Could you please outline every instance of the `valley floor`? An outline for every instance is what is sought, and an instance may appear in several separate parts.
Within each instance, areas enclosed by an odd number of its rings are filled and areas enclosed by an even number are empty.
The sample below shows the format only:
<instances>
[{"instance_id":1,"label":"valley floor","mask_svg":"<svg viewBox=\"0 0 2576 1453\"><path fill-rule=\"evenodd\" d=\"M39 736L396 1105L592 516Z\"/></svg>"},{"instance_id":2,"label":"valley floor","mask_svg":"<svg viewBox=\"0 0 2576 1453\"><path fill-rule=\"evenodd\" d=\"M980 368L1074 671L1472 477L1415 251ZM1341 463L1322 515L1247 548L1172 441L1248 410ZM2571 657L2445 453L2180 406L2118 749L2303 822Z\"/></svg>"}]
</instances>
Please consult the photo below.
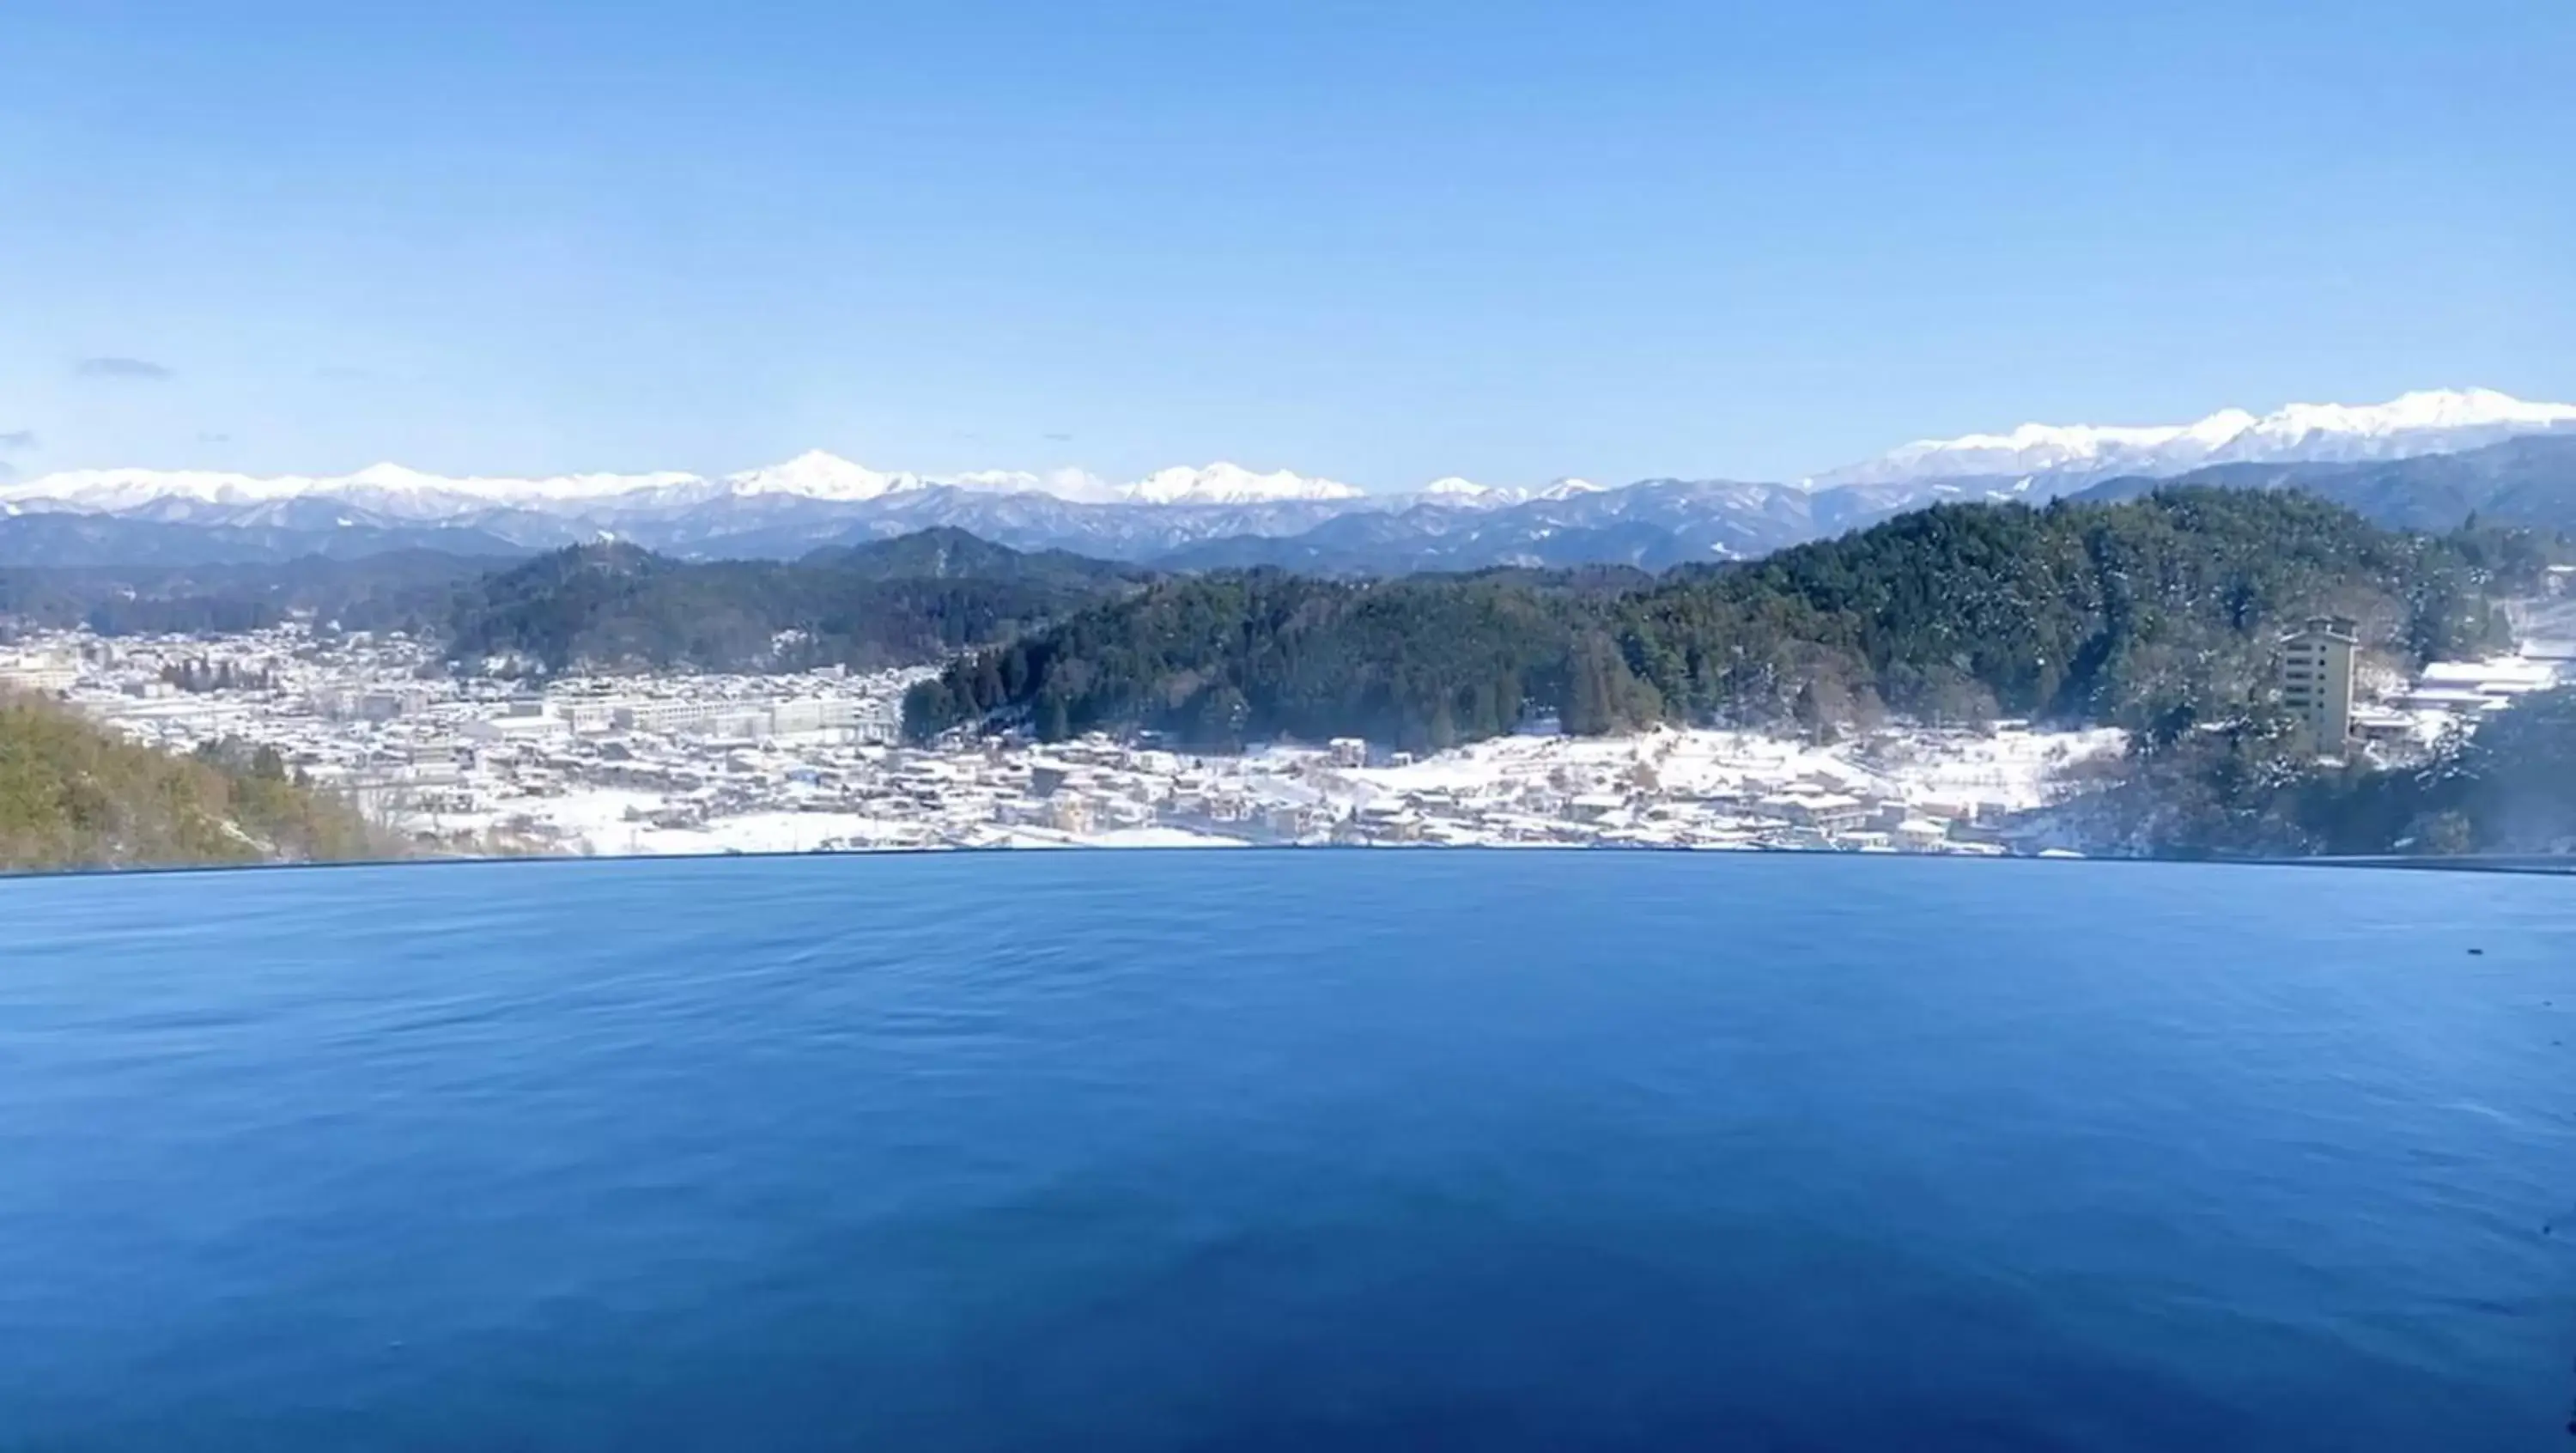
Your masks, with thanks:
<instances>
[{"instance_id":1,"label":"valley floor","mask_svg":"<svg viewBox=\"0 0 2576 1453\"><path fill-rule=\"evenodd\" d=\"M654 790L569 779L544 791L493 794L464 811L405 809L405 826L434 840L520 851L634 855L1078 846L1161 847L1296 844L1582 845L2006 852L2013 817L2048 802L2055 773L2121 748L2118 731L2047 733L2008 728L1990 734L1894 732L1826 748L1741 732L1667 730L1619 739L1513 736L1411 761L1358 746L1274 746L1240 757L1199 757L1096 738L1044 747L927 751L811 739L732 744L722 758L727 787Z\"/></svg>"},{"instance_id":2,"label":"valley floor","mask_svg":"<svg viewBox=\"0 0 2576 1453\"><path fill-rule=\"evenodd\" d=\"M2069 772L2120 754L2120 731L2036 731L2010 722L1979 732L1896 726L1827 743L1727 730L1666 728L1622 738L1573 738L1538 729L1416 759L1351 740L1207 757L1099 737L1048 745L977 742L916 749L894 741L902 694L923 671L557 680L543 690L427 672L430 649L397 636L319 638L292 627L219 638L62 638L36 643L53 692L139 741L181 752L218 740L271 747L307 781L345 793L423 852L460 855L651 855L1079 846L1524 845L2002 853L2067 850L2046 808L2070 789ZM2526 690L2552 673L2542 662L2462 668L2482 682L2511 665L2510 686ZM2420 690L2475 692L2430 674Z\"/></svg>"}]
</instances>

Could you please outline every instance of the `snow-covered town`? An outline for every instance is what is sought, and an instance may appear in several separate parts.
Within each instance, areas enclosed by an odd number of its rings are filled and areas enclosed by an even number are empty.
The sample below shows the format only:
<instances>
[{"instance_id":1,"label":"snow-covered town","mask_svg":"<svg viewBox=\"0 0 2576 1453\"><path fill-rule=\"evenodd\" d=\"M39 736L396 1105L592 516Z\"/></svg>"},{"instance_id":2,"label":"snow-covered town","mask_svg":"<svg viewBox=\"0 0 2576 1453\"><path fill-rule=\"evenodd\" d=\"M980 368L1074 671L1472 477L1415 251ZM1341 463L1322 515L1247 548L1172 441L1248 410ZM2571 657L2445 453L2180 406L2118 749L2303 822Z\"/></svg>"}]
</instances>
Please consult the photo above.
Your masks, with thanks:
<instances>
[{"instance_id":1,"label":"snow-covered town","mask_svg":"<svg viewBox=\"0 0 2576 1453\"><path fill-rule=\"evenodd\" d=\"M2065 852L2044 809L2065 791L2068 771L2118 754L2119 731L2048 732L2009 722L1973 732L1896 726L1826 744L1745 732L1667 729L1619 738L1568 738L1545 726L1418 759L1355 739L1267 746L1240 756L1200 756L1103 736L1049 744L993 739L914 748L898 742L901 695L927 672L561 677L536 688L505 678L452 677L436 668L432 646L396 635L317 633L295 624L240 635L105 638L78 631L24 636L0 654L0 683L57 696L141 742L181 752L228 739L271 748L300 777L343 794L422 853L467 855L648 855L1057 846L1526 845L1930 852L1986 855ZM2562 662L2538 656L2435 665L2414 682L2376 682L2352 729L2375 752L2417 747L2556 679Z\"/></svg>"}]
</instances>

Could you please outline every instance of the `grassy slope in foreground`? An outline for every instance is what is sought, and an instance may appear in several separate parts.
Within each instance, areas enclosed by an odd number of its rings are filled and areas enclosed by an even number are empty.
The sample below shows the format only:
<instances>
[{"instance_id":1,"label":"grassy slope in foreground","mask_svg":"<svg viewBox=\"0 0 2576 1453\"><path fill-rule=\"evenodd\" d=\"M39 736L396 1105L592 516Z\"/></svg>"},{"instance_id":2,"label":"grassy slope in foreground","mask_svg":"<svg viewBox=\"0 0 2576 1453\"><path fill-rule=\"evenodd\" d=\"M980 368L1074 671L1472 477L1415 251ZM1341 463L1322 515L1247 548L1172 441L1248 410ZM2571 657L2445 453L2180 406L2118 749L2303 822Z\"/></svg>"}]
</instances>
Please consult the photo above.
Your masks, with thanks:
<instances>
[{"instance_id":1,"label":"grassy slope in foreground","mask_svg":"<svg viewBox=\"0 0 2576 1453\"><path fill-rule=\"evenodd\" d=\"M341 860L386 856L390 850L351 807L290 780L273 754L209 753L183 758L128 742L54 703L21 694L0 693L0 871L120 868Z\"/></svg>"}]
</instances>

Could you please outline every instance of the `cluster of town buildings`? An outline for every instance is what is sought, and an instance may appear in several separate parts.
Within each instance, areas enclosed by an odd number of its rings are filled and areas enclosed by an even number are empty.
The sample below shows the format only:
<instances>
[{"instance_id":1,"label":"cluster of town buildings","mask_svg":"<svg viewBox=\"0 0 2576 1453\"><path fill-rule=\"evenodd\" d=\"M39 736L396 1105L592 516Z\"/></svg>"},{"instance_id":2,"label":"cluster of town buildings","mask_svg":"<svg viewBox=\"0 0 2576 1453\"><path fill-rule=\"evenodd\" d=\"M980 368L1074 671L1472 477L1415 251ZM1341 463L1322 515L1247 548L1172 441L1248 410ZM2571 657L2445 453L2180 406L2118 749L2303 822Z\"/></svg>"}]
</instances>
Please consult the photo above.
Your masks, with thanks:
<instances>
[{"instance_id":1,"label":"cluster of town buildings","mask_svg":"<svg viewBox=\"0 0 2576 1453\"><path fill-rule=\"evenodd\" d=\"M2566 632L2562 635L2527 636L2519 653L2482 660L2432 662L2411 680L2363 670L2356 622L2342 617L2313 617L2282 640L2279 690L2282 707L2303 725L2322 755L2341 757L2357 752L2396 755L2425 748L2531 693L2553 687L2565 672L2576 671L2576 622L2564 608L2530 614L2526 622Z\"/></svg>"},{"instance_id":2,"label":"cluster of town buildings","mask_svg":"<svg viewBox=\"0 0 2576 1453\"><path fill-rule=\"evenodd\" d=\"M98 637L82 632L28 635L0 653L0 684L56 696L144 742L179 751L228 740L268 746L314 785L341 792L424 852L632 854L1077 845L1422 844L1828 849L1993 854L2049 850L2044 808L2074 766L2119 752L2120 732L1947 731L1894 727L1826 745L1742 732L1668 729L1621 739L1572 739L1541 728L1416 760L1351 739L1204 758L1143 741L958 741L916 748L899 742L901 696L925 671L555 679L540 687L438 670L432 645L396 634L318 633L295 624L227 637ZM2364 680L2348 624L2320 618L2283 643L2283 701L2325 743L2381 753L2412 749L2555 679L2560 662L2544 655L2438 665L2406 684Z\"/></svg>"}]
</instances>

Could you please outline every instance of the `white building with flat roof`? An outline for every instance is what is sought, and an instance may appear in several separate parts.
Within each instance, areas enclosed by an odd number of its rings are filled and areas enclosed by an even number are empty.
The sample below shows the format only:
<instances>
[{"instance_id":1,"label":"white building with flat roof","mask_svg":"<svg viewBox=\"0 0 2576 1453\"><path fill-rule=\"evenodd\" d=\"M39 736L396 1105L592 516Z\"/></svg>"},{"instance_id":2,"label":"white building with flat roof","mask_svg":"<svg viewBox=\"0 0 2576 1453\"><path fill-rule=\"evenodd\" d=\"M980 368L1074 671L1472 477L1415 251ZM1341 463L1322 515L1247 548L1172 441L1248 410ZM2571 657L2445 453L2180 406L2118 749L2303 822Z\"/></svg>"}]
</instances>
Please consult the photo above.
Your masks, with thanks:
<instances>
[{"instance_id":1,"label":"white building with flat roof","mask_svg":"<svg viewBox=\"0 0 2576 1453\"><path fill-rule=\"evenodd\" d=\"M23 654L10 657L0 657L0 686L49 695L56 695L70 690L80 679L80 665L77 659L53 654Z\"/></svg>"}]
</instances>

